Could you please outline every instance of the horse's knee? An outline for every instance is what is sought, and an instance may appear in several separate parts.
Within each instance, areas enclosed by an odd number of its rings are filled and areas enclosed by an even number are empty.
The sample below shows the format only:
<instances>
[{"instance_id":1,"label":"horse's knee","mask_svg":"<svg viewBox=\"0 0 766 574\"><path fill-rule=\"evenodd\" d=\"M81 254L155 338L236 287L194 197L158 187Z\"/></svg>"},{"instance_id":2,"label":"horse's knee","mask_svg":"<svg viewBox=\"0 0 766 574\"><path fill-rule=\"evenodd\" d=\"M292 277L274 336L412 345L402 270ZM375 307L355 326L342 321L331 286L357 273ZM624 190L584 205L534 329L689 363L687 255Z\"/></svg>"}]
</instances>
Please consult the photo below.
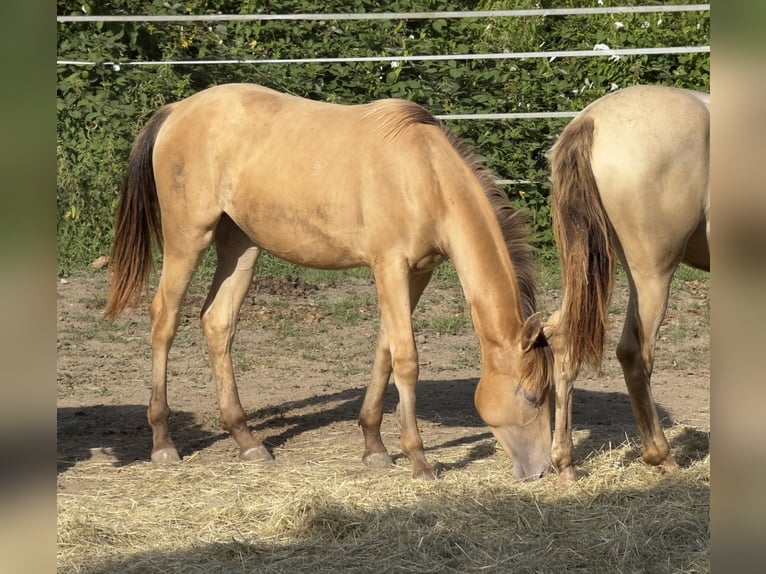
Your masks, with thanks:
<instances>
[{"instance_id":1,"label":"horse's knee","mask_svg":"<svg viewBox=\"0 0 766 574\"><path fill-rule=\"evenodd\" d=\"M397 353L393 358L392 364L395 378L398 384L406 383L414 385L417 380L419 373L419 368L417 352L411 352Z\"/></svg>"},{"instance_id":2,"label":"horse's knee","mask_svg":"<svg viewBox=\"0 0 766 574\"><path fill-rule=\"evenodd\" d=\"M150 307L150 319L152 327L151 334L153 345L163 344L168 345L172 344L179 322L179 313L173 314L162 297L158 294L154 299Z\"/></svg>"},{"instance_id":3,"label":"horse's knee","mask_svg":"<svg viewBox=\"0 0 766 574\"><path fill-rule=\"evenodd\" d=\"M634 337L629 337L623 336L616 347L616 355L620 363L624 370L632 371L638 367L641 362L641 349L639 341Z\"/></svg>"},{"instance_id":4,"label":"horse's knee","mask_svg":"<svg viewBox=\"0 0 766 574\"><path fill-rule=\"evenodd\" d=\"M637 354L638 347L637 342L631 340L627 340L624 336L617 345L616 350L616 355L620 363L624 365L631 362Z\"/></svg>"},{"instance_id":5,"label":"horse's knee","mask_svg":"<svg viewBox=\"0 0 766 574\"><path fill-rule=\"evenodd\" d=\"M210 348L215 349L222 345L226 345L233 336L234 323L228 315L208 311L201 316L201 324Z\"/></svg>"}]
</instances>

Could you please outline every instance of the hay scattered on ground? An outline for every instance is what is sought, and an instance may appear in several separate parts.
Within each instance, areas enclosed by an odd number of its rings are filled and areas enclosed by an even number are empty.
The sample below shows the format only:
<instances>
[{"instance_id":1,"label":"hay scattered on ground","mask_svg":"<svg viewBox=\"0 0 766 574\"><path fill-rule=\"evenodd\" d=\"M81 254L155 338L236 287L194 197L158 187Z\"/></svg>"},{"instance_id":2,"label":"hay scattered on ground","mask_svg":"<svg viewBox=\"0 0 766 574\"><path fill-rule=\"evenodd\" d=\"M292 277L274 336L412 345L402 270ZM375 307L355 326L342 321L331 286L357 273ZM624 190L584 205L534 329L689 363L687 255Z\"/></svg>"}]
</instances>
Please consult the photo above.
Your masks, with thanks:
<instances>
[{"instance_id":1,"label":"hay scattered on ground","mask_svg":"<svg viewBox=\"0 0 766 574\"><path fill-rule=\"evenodd\" d=\"M433 482L412 481L408 464L400 458L395 469L383 472L365 469L359 460L328 441L326 450L303 453L305 464L279 463L267 467L236 463L209 465L194 457L174 467L157 467L145 462L119 467L107 462L79 462L59 476L58 513L58 572L97 573L336 572L709 572L709 462L707 433L676 426L668 434L682 468L675 474L665 476L640 462L640 449L631 441L584 455L578 469L582 478L574 485L562 489L554 475L534 483L520 483L511 479L511 462L486 439L481 444L457 445L429 455L442 466L440 479Z\"/></svg>"}]
</instances>

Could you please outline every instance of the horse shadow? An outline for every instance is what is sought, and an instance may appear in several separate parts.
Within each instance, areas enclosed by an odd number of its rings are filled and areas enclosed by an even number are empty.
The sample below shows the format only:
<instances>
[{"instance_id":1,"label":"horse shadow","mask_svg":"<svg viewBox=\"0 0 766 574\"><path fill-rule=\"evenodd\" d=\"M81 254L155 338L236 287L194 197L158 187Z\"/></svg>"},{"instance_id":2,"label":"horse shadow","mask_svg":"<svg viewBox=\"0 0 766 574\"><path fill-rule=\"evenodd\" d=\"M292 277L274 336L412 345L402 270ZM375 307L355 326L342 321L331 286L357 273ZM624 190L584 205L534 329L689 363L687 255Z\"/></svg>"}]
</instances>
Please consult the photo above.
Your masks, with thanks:
<instances>
[{"instance_id":1,"label":"horse shadow","mask_svg":"<svg viewBox=\"0 0 766 574\"><path fill-rule=\"evenodd\" d=\"M146 405L97 405L59 408L57 414L57 467L59 474L82 460L111 462L119 466L147 460L151 447L151 431L146 418ZM444 470L464 467L474 462L492 456L496 450L493 437L472 404L478 378L447 380L425 380L417 383L418 419L444 427L467 428L468 434L436 444L426 444L426 451L469 444L473 445L464 458L439 469ZM348 389L265 406L248 415L248 424L272 453L294 438L341 421L356 421L362 404L365 387ZM609 445L625 444L626 438L635 445L624 457L640 458L640 446L627 392L603 392L576 390L573 402L574 429L589 431L575 445L575 461L584 460L588 455ZM232 440L226 432L201 423L196 413L174 410L171 417L171 429L181 456L202 450L222 440ZM679 464L687 465L705 455L709 449L707 433L685 428L672 442ZM394 385L389 383L384 402L384 428L394 418L399 395ZM658 405L660 417L666 427L675 424L670 414ZM394 454L394 461L404 455Z\"/></svg>"},{"instance_id":2,"label":"horse shadow","mask_svg":"<svg viewBox=\"0 0 766 574\"><path fill-rule=\"evenodd\" d=\"M147 420L147 405L100 405L57 408L57 472L61 473L80 461L109 462L117 466L123 466L148 459L152 443L152 432ZM202 448L209 446L228 435L222 432L214 433L203 428L193 413L173 410L171 423L175 438L185 445L198 445Z\"/></svg>"}]
</instances>

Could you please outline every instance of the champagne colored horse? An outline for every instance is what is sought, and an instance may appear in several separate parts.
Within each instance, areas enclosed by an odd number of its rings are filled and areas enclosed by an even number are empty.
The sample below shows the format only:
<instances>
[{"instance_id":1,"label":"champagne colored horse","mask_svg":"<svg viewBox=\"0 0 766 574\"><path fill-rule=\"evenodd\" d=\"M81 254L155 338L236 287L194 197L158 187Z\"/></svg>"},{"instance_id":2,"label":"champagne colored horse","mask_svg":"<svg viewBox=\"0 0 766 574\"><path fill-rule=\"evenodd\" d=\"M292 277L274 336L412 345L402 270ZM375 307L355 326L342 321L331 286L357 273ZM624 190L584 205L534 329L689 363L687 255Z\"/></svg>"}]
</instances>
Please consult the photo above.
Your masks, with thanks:
<instances>
[{"instance_id":1,"label":"champagne colored horse","mask_svg":"<svg viewBox=\"0 0 766 574\"><path fill-rule=\"evenodd\" d=\"M671 470L676 466L654 404L650 387L656 336L665 313L672 276L680 262L709 272L709 95L659 86L636 86L606 96L592 103L567 126L550 152L552 175L552 207L555 235L561 260L564 292L562 307L552 315L545 327L555 358L556 411L552 461L565 481L576 478L572 463L572 394L574 381L583 363L599 368L605 343L609 299L612 292L616 252L627 274L630 292L627 313L617 353L625 378L647 463Z\"/></svg>"},{"instance_id":2,"label":"champagne colored horse","mask_svg":"<svg viewBox=\"0 0 766 574\"><path fill-rule=\"evenodd\" d=\"M110 267L112 276L106 316L114 319L127 305L135 305L148 287L153 242L163 242L162 274L151 306L152 390L147 416L153 431L153 462L176 462L180 458L169 433L166 370L168 354L178 326L181 300L206 248L215 241L218 257L217 269L201 315L218 396L222 426L232 434L244 460L268 461L273 457L248 428L235 383L230 352L239 309L249 287L261 250L301 265L331 270L369 265L374 273L381 314L381 327L372 375L359 416L365 443L363 461L374 468L392 464L380 434L385 392L391 372L400 397L401 449L411 463L414 477L434 478L434 467L427 462L416 422L415 387L420 372L410 316L437 265L449 257L456 267L480 342L483 372L474 397L477 410L514 462L514 475L520 478L538 477L550 467L552 359L535 306L533 263L524 218L495 187L491 176L462 144L448 137L433 117L421 107L404 101L385 100L365 105L343 106L306 100L253 85L234 84L215 87L160 109L148 122L134 145L121 195Z\"/></svg>"}]
</instances>

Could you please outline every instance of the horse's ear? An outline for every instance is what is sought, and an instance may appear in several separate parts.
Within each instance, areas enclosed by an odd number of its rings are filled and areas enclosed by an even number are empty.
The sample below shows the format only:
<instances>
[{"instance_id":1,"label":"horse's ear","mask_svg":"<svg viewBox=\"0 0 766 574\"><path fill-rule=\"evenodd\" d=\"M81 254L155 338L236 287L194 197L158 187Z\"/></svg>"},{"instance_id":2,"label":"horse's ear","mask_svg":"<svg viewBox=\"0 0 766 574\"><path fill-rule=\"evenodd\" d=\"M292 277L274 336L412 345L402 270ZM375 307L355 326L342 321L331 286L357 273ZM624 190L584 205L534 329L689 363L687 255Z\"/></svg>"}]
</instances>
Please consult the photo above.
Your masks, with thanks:
<instances>
[{"instance_id":1,"label":"horse's ear","mask_svg":"<svg viewBox=\"0 0 766 574\"><path fill-rule=\"evenodd\" d=\"M521 337L521 346L523 351L526 352L537 342L543 331L539 312L536 312L527 319L523 325Z\"/></svg>"}]
</instances>

